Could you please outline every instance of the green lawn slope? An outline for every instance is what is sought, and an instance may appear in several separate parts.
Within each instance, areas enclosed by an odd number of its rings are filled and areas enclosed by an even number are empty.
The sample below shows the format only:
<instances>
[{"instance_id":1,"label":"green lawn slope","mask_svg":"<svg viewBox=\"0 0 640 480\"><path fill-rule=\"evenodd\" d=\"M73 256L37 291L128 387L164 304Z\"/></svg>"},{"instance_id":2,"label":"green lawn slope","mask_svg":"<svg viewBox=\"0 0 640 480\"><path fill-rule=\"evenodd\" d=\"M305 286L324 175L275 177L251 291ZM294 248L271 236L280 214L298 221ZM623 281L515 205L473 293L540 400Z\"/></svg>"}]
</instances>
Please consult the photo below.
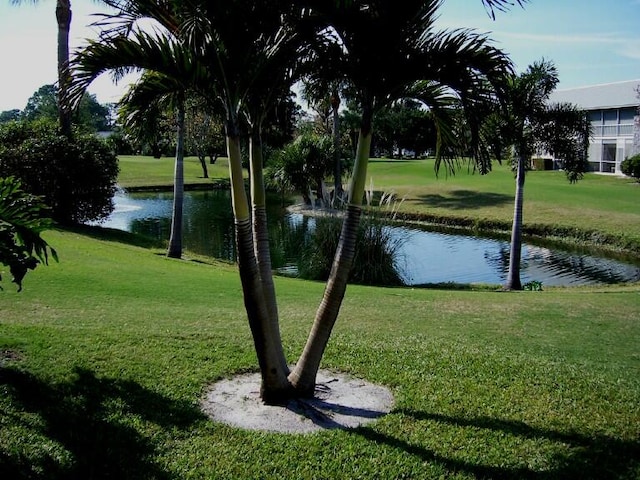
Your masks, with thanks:
<instances>
[{"instance_id":1,"label":"green lawn slope","mask_svg":"<svg viewBox=\"0 0 640 480\"><path fill-rule=\"evenodd\" d=\"M369 426L347 431L332 430L306 436L250 432L215 423L202 414L199 405L205 386L219 379L257 369L236 267L206 259L170 260L150 241L124 233L89 228L45 233L46 240L59 251L60 261L29 273L20 294L5 280L0 297L0 478L15 479L257 479L427 479L431 478L640 479L640 285L546 289L541 292L503 292L350 286L322 367L337 370L389 387L396 398L392 413ZM371 186L376 192L393 191L405 199L400 208L407 217L499 226L510 222L513 196L513 176L504 166L483 177L462 171L454 176L435 176L432 161L371 161ZM573 230L589 233L594 241L634 245L640 237L639 187L627 179L589 174L576 185L569 185L561 172L529 172L526 185L525 223L544 226L549 233ZM300 354L324 285L288 278L276 278L285 351L292 362ZM171 185L173 160L122 156L120 182L125 187L165 188ZM227 178L225 158L219 160L205 180L196 159L187 158L185 183L198 186L222 182Z\"/></svg>"},{"instance_id":2,"label":"green lawn slope","mask_svg":"<svg viewBox=\"0 0 640 480\"><path fill-rule=\"evenodd\" d=\"M640 478L640 285L560 289L531 292L456 291L350 286L322 366L388 386L397 400L391 414L369 426L347 431L332 430L310 435L269 434L245 431L212 422L200 413L199 402L207 383L257 369L236 268L226 264L166 259L161 250L136 245L139 241L127 235L78 231L48 231L45 239L58 249L61 263L38 267L25 278L25 290L19 294L7 282L0 296L0 479L116 478L121 479L210 479L552 478ZM299 354L323 290L323 284L276 277L286 354L292 362Z\"/></svg>"}]
</instances>

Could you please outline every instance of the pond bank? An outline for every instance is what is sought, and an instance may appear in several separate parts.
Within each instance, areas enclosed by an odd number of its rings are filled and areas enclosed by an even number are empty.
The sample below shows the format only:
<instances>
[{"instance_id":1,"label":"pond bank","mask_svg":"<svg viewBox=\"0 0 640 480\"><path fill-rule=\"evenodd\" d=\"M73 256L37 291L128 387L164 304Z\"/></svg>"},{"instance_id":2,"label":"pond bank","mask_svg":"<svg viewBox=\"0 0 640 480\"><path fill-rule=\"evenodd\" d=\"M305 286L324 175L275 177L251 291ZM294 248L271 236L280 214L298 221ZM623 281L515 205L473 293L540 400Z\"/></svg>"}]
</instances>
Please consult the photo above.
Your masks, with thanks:
<instances>
[{"instance_id":1,"label":"pond bank","mask_svg":"<svg viewBox=\"0 0 640 480\"><path fill-rule=\"evenodd\" d=\"M629 259L640 261L640 244L627 238L598 231L558 225L529 224L523 225L523 239L542 241L550 246L579 247L593 250L597 252L612 254L623 259ZM511 233L512 226L511 222L481 218L476 218L423 214L399 211L392 214L384 214L387 220L394 223L427 227L436 227L452 233L463 233L467 232L508 239ZM288 207L288 211L312 216L330 214L332 210L324 208L312 208L306 205L299 204Z\"/></svg>"},{"instance_id":2,"label":"pond bank","mask_svg":"<svg viewBox=\"0 0 640 480\"><path fill-rule=\"evenodd\" d=\"M551 246L591 249L596 253L612 254L621 259L640 261L640 242L618 235L596 230L560 225L524 223L523 228L523 239L542 241ZM387 215L387 219L395 223L449 229L453 232L467 232L505 238L509 238L511 230L511 222L485 218L479 218L430 214L403 211L399 211L393 215ZM185 191L225 190L229 188L229 179L211 179L211 183L189 183L184 186ZM166 185L136 186L127 186L124 190L128 192L171 192L173 187ZM295 213L302 213L306 215L317 215L326 209L313 208L300 204L288 207Z\"/></svg>"}]
</instances>

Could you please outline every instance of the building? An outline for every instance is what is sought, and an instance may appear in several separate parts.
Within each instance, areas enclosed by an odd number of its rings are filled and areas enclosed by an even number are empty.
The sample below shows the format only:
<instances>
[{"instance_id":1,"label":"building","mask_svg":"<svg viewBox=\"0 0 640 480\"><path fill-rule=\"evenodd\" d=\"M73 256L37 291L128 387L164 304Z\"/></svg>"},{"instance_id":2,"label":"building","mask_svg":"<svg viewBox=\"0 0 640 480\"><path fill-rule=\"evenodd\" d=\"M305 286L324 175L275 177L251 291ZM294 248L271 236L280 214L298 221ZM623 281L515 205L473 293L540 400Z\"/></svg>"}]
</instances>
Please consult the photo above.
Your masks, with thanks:
<instances>
[{"instance_id":1,"label":"building","mask_svg":"<svg viewBox=\"0 0 640 480\"><path fill-rule=\"evenodd\" d=\"M554 91L551 97L551 102L568 102L576 105L587 111L592 127L592 134L588 154L588 159L591 171L611 173L620 173L620 164L626 157L640 153L640 102L639 95L640 79L635 80Z\"/></svg>"}]
</instances>

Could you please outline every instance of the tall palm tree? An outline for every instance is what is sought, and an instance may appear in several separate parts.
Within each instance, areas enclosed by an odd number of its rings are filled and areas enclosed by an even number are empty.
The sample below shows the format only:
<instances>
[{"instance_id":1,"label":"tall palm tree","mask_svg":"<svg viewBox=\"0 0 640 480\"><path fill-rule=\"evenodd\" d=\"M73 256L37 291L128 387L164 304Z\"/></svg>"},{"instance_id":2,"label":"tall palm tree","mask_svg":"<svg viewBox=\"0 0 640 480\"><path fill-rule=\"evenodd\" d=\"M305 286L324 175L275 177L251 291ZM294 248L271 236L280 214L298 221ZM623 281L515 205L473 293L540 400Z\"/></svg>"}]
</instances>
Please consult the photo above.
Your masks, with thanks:
<instances>
[{"instance_id":1,"label":"tall palm tree","mask_svg":"<svg viewBox=\"0 0 640 480\"><path fill-rule=\"evenodd\" d=\"M302 354L289 378L295 389L304 394L312 395L315 387L315 380L322 356L340 309L354 255L356 234L361 214L372 135L372 122L375 112L397 99L434 90L420 88L435 83L455 91L464 104L471 100L471 96L487 83L498 83L510 69L510 63L504 54L492 46L486 37L467 30L449 32L435 30L435 22L441 1L408 0L399 5L395 0L380 0L371 2L315 2L314 8L326 15L331 26L338 36L348 58L346 75L354 86L361 111L361 122L354 169L350 184L348 202L340 238L329 279L310 334Z\"/></svg>"},{"instance_id":2,"label":"tall palm tree","mask_svg":"<svg viewBox=\"0 0 640 480\"><path fill-rule=\"evenodd\" d=\"M585 113L572 104L551 104L548 100L559 81L557 71L552 62L544 60L533 64L524 72L519 75L512 75L507 85L504 110L493 116L489 116L485 131L496 146L495 153L499 160L505 146L511 146L514 150L514 168L516 176L516 186L508 271L504 290L522 290L520 274L522 239L525 174L530 167L531 157L535 152L546 152L562 160L562 167L571 183L578 181L586 169L586 151L590 134L589 125Z\"/></svg>"},{"instance_id":3,"label":"tall palm tree","mask_svg":"<svg viewBox=\"0 0 640 480\"><path fill-rule=\"evenodd\" d=\"M486 93L486 84L497 84L510 66L508 59L483 36L470 31L439 32L434 29L435 14L442 1L411 0L400 5L392 0L358 1L283 0L267 1L246 0L170 2L149 0L123 1L121 13L111 19L117 26L80 52L74 63L76 70L72 92L75 98L98 75L107 70L122 72L130 68L148 69L175 78L215 100L224 108L239 270L245 306L262 377L261 394L264 401L275 403L292 396L312 395L320 361L339 311L353 257L356 233L361 212L371 140L373 114L394 99L409 95L420 99L442 113L439 127L446 128L447 106L442 102L452 91L463 106L474 106ZM264 229L264 188L262 179L261 130L265 115L279 92L297 77L292 72L306 45L316 32L329 35L341 44L348 55L345 73L356 88L362 114L355 169L350 185L348 205L339 246L328 283L304 351L294 370L290 372L283 352ZM240 149L241 115L246 115L251 129L251 205L245 190ZM133 21L142 16L154 18L170 32L179 32L180 42L160 31L151 35L131 28ZM488 4L506 5L509 1L484 0Z\"/></svg>"},{"instance_id":4,"label":"tall palm tree","mask_svg":"<svg viewBox=\"0 0 640 480\"><path fill-rule=\"evenodd\" d=\"M56 7L55 11L58 28L57 41L57 60L58 82L58 98L61 99L65 97L70 81L68 66L69 60L69 38L72 15L71 4L70 0L56 0ZM71 136L71 124L72 112L69 105L64 102L59 101L58 110L60 128L62 133L67 136ZM18 5L28 2L29 3L38 4L40 0L10 0L11 4Z\"/></svg>"},{"instance_id":5,"label":"tall palm tree","mask_svg":"<svg viewBox=\"0 0 640 480\"><path fill-rule=\"evenodd\" d=\"M104 38L89 44L83 57L87 62L69 90L69 99L74 100L100 72L110 70L118 76L135 69L146 70L141 80L131 89L123 102L129 121L141 125L148 121L146 114L151 110L174 109L176 113L176 152L174 170L174 190L172 212L171 230L167 255L172 258L180 258L182 254L182 237L184 188L185 95L195 80L197 65L187 48L177 22L164 2L133 2L114 0L104 0L106 4L120 11L114 15L104 15L104 19L96 23L106 28L103 32ZM137 29L137 22L145 18L154 19L154 31L150 33Z\"/></svg>"},{"instance_id":6,"label":"tall palm tree","mask_svg":"<svg viewBox=\"0 0 640 480\"><path fill-rule=\"evenodd\" d=\"M141 77L139 81L130 88L126 95L121 101L123 115L126 125L135 126L140 126L149 122L148 111L174 110L176 114L176 149L174 169L173 194L171 225L171 230L167 252L167 256L171 258L182 258L182 239L184 188L184 154L185 132L185 86L177 80L162 74L147 71Z\"/></svg>"},{"instance_id":7,"label":"tall palm tree","mask_svg":"<svg viewBox=\"0 0 640 480\"><path fill-rule=\"evenodd\" d=\"M311 58L307 67L310 71L303 76L303 98L312 104L328 105L331 113L331 130L333 141L334 167L333 172L334 182L333 201L338 206L343 197L342 173L340 139L340 112L341 98L348 89L348 80L345 75L345 69L342 64L346 59L339 44L329 38L324 41L315 42L311 49Z\"/></svg>"}]
</instances>

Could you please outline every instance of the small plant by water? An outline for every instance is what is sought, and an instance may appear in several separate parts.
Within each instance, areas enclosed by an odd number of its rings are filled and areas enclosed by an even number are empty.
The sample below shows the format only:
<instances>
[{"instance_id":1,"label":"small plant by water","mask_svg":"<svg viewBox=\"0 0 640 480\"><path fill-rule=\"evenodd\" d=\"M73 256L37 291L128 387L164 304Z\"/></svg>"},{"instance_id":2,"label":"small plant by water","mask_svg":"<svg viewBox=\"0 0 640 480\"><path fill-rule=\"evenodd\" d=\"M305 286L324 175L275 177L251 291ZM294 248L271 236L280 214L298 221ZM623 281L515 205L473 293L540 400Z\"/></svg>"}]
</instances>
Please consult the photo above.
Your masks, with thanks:
<instances>
[{"instance_id":1,"label":"small plant by water","mask_svg":"<svg viewBox=\"0 0 640 480\"><path fill-rule=\"evenodd\" d=\"M528 282L523 285L523 290L528 291L542 291L543 289L543 285L541 281L537 281L533 280L533 281Z\"/></svg>"}]
</instances>

